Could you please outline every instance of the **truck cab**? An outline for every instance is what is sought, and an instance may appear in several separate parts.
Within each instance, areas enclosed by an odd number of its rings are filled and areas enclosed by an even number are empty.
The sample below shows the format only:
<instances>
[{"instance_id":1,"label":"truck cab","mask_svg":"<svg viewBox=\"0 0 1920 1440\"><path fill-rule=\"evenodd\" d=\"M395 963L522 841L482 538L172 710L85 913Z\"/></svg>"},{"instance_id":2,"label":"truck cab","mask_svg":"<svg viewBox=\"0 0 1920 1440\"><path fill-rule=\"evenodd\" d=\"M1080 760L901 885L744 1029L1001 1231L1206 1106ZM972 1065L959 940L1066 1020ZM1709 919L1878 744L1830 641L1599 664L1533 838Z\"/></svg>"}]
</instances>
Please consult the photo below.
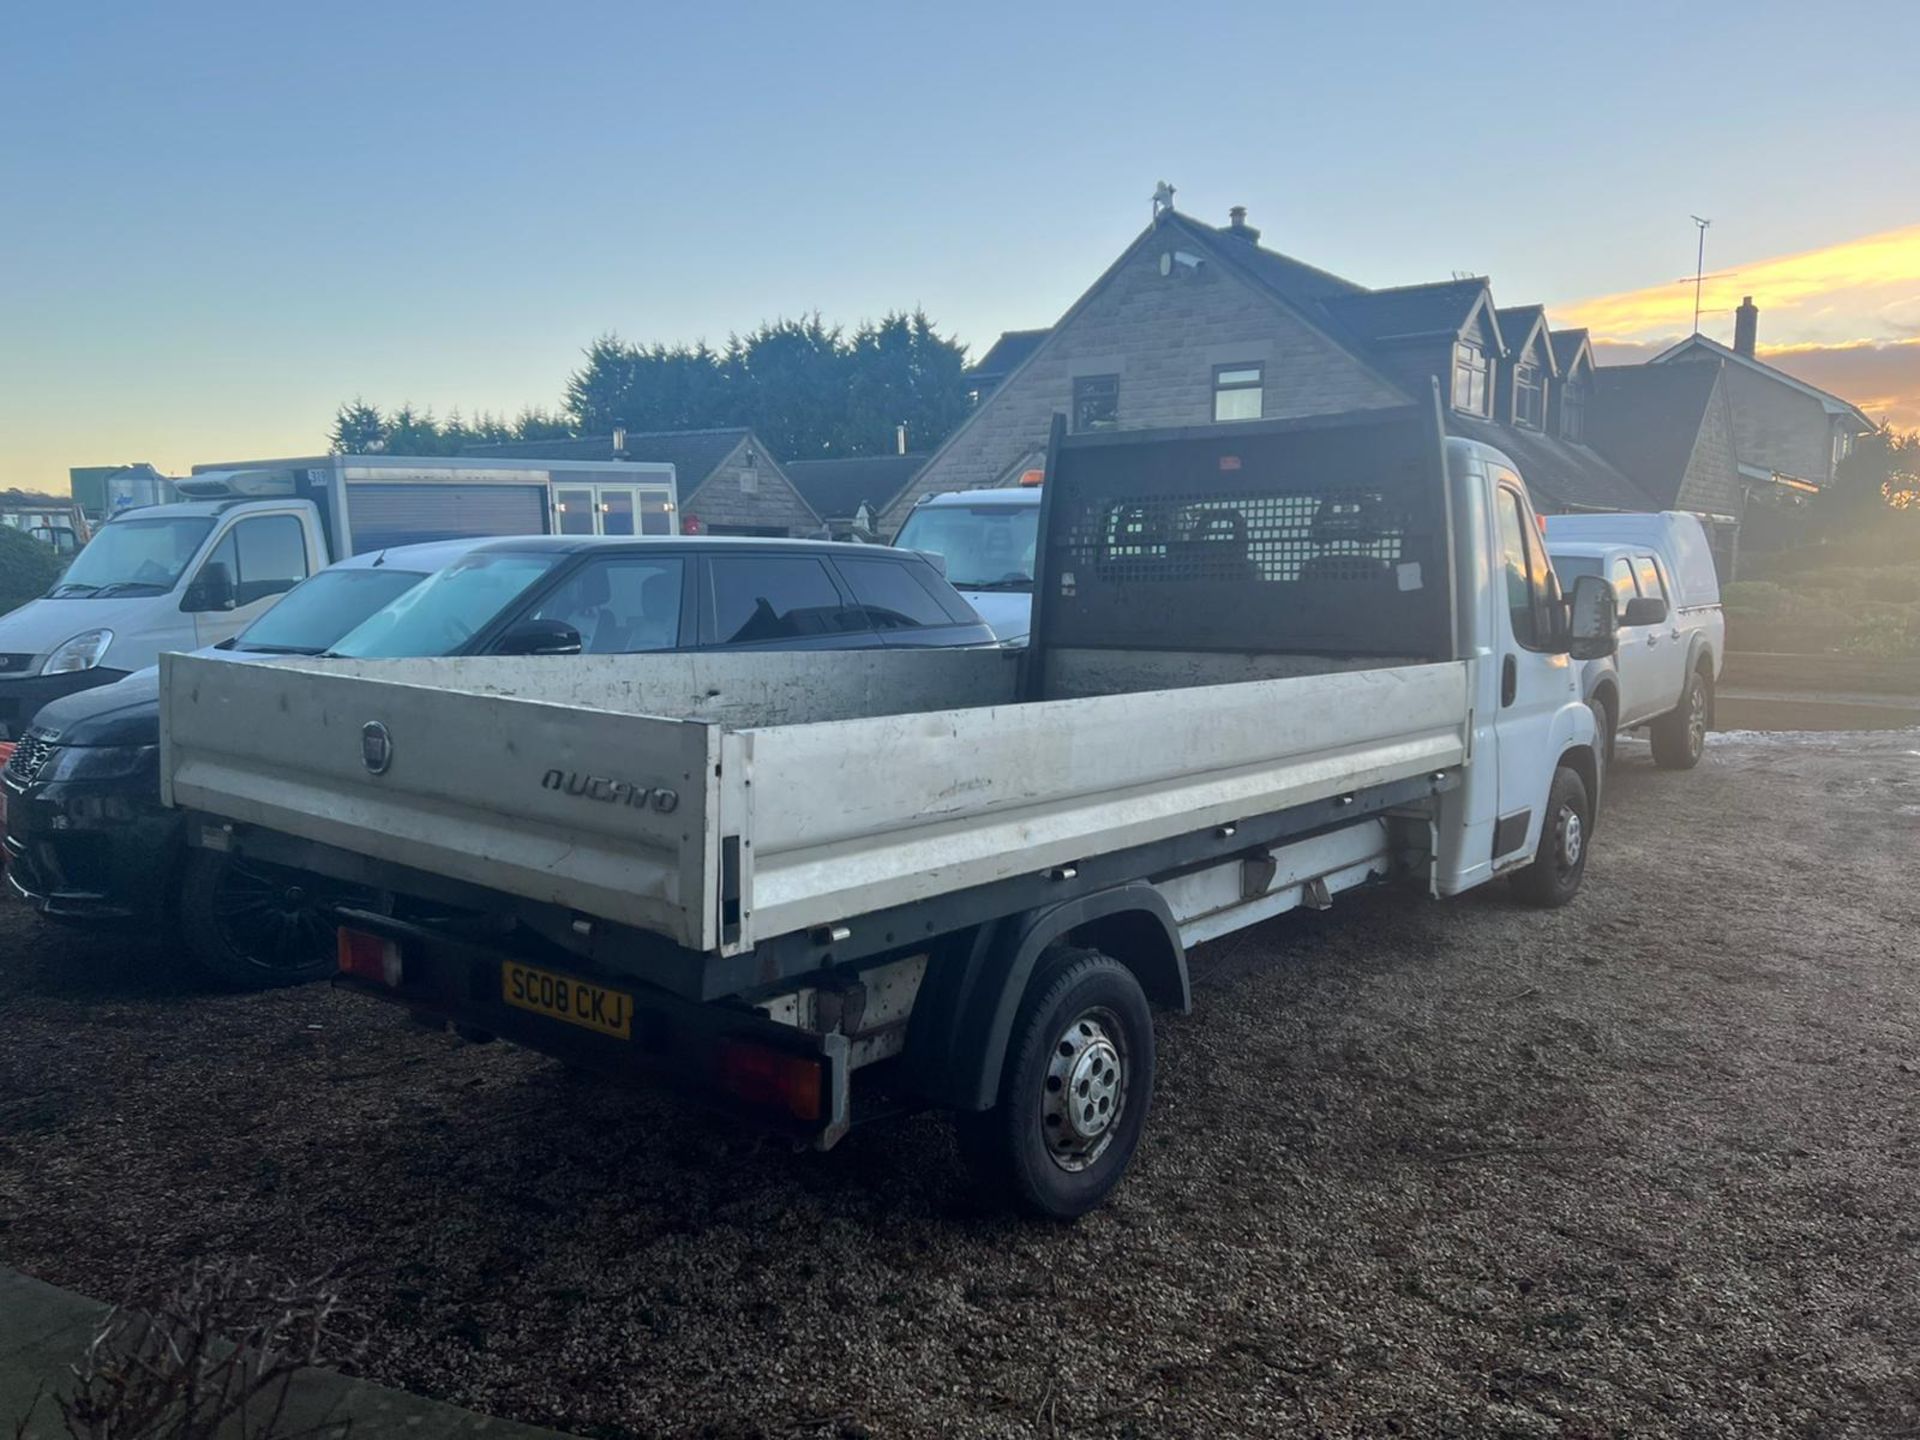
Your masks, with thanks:
<instances>
[{"instance_id":1,"label":"truck cab","mask_svg":"<svg viewBox=\"0 0 1920 1440\"><path fill-rule=\"evenodd\" d=\"M130 510L103 525L47 594L0 618L0 726L16 739L43 705L62 696L113 682L156 663L161 652L199 649L235 635L296 584L328 563L328 548L314 504L289 497L272 500L221 499L183 502Z\"/></svg>"},{"instance_id":2,"label":"truck cab","mask_svg":"<svg viewBox=\"0 0 1920 1440\"><path fill-rule=\"evenodd\" d=\"M1705 531L1696 517L1681 512L1554 516L1547 521L1548 544L1555 569L1565 581L1593 575L1610 584L1615 596L1619 630L1617 654L1585 663L1581 691L1596 713L1609 755L1618 732L1649 726L1656 762L1664 768L1689 769L1701 759L1725 649L1725 626L1717 577Z\"/></svg>"}]
</instances>

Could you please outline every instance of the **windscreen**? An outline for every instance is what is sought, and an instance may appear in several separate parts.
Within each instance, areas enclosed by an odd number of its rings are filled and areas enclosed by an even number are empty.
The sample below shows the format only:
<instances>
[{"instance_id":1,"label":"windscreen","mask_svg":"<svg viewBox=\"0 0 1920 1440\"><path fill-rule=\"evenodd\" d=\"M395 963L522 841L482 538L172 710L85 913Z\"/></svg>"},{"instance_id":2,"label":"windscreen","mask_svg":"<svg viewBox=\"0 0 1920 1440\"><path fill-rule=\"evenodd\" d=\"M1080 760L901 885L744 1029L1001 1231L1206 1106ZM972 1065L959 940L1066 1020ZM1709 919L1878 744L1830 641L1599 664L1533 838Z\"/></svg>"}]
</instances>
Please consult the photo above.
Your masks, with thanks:
<instances>
[{"instance_id":1,"label":"windscreen","mask_svg":"<svg viewBox=\"0 0 1920 1440\"><path fill-rule=\"evenodd\" d=\"M943 557L947 581L960 590L1031 590L1039 519L1038 505L980 504L924 505L911 513L895 541L895 547L936 554Z\"/></svg>"},{"instance_id":2,"label":"windscreen","mask_svg":"<svg viewBox=\"0 0 1920 1440\"><path fill-rule=\"evenodd\" d=\"M426 573L393 567L330 569L296 586L267 613L241 633L234 643L236 650L284 654L320 654L376 612L426 579Z\"/></svg>"},{"instance_id":3,"label":"windscreen","mask_svg":"<svg viewBox=\"0 0 1920 1440\"><path fill-rule=\"evenodd\" d=\"M469 555L415 587L362 623L332 647L331 653L354 658L434 657L454 653L564 559L565 555L512 552L487 552Z\"/></svg>"},{"instance_id":4,"label":"windscreen","mask_svg":"<svg viewBox=\"0 0 1920 1440\"><path fill-rule=\"evenodd\" d=\"M212 527L213 519L204 515L118 519L102 527L76 558L49 595L60 597L140 593L158 594L171 590Z\"/></svg>"},{"instance_id":5,"label":"windscreen","mask_svg":"<svg viewBox=\"0 0 1920 1440\"><path fill-rule=\"evenodd\" d=\"M1050 465L1039 625L1044 645L1073 647L1451 658L1454 639L1447 491L1436 420L1423 411L1393 411L1363 423L1259 422L1243 428L1072 438L1061 442Z\"/></svg>"}]
</instances>

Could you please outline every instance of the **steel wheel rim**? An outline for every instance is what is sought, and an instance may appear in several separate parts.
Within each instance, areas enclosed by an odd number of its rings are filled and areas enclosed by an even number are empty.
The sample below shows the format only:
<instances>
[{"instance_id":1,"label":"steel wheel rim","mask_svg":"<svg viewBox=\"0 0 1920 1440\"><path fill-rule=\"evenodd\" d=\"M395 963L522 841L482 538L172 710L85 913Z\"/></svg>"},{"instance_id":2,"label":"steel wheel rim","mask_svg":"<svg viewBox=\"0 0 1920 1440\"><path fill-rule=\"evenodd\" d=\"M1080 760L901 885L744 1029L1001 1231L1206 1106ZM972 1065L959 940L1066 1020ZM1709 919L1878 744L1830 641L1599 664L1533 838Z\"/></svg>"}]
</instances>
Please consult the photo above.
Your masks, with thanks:
<instances>
[{"instance_id":1,"label":"steel wheel rim","mask_svg":"<svg viewBox=\"0 0 1920 1440\"><path fill-rule=\"evenodd\" d=\"M212 902L213 918L226 945L237 957L260 969L273 972L301 970L328 951L333 941L334 927L330 919L321 913L307 877L269 867L248 865L229 857Z\"/></svg>"},{"instance_id":2,"label":"steel wheel rim","mask_svg":"<svg viewBox=\"0 0 1920 1440\"><path fill-rule=\"evenodd\" d=\"M1570 875L1578 865L1584 848L1584 824L1579 812L1570 806L1562 806L1558 826L1559 869L1563 876Z\"/></svg>"},{"instance_id":3,"label":"steel wheel rim","mask_svg":"<svg viewBox=\"0 0 1920 1440\"><path fill-rule=\"evenodd\" d=\"M1078 1174L1093 1166L1111 1145L1125 1111L1130 1077L1125 1033L1117 1015L1105 1007L1092 1007L1070 1020L1053 1041L1043 1086L1040 1123L1043 1142L1051 1161L1066 1173Z\"/></svg>"}]
</instances>

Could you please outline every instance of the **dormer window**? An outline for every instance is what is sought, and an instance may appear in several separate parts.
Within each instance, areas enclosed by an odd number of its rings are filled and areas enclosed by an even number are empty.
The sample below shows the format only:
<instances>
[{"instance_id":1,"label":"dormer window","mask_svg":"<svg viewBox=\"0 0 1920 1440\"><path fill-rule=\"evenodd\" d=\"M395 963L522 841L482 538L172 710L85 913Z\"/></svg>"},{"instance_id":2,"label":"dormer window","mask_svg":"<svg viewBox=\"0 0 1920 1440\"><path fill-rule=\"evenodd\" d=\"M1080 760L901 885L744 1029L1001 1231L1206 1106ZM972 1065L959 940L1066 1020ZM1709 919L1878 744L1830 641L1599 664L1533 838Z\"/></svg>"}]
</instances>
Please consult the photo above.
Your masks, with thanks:
<instances>
[{"instance_id":1,"label":"dormer window","mask_svg":"<svg viewBox=\"0 0 1920 1440\"><path fill-rule=\"evenodd\" d=\"M1520 363L1514 370L1515 403L1514 410L1514 423L1518 426L1538 431L1544 429L1547 379L1543 370L1529 359Z\"/></svg>"},{"instance_id":2,"label":"dormer window","mask_svg":"<svg viewBox=\"0 0 1920 1440\"><path fill-rule=\"evenodd\" d=\"M1462 413L1484 417L1488 415L1491 386L1491 359L1479 344L1461 340L1454 346L1452 384L1452 407Z\"/></svg>"},{"instance_id":3,"label":"dormer window","mask_svg":"<svg viewBox=\"0 0 1920 1440\"><path fill-rule=\"evenodd\" d=\"M1572 443L1584 443L1586 409L1588 396L1586 382L1570 379L1562 388L1560 395L1560 426L1562 438Z\"/></svg>"}]
</instances>

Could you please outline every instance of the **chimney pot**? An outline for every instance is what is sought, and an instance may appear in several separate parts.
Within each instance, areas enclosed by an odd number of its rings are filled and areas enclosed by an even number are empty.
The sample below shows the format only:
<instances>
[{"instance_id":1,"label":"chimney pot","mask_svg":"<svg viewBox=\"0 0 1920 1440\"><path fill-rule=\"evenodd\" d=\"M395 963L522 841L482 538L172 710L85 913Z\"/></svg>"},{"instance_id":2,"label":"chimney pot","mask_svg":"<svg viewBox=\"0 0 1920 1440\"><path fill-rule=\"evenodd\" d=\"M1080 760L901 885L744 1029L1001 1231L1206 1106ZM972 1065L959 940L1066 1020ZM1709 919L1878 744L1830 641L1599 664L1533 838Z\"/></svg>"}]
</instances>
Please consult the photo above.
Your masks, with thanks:
<instances>
[{"instance_id":1,"label":"chimney pot","mask_svg":"<svg viewBox=\"0 0 1920 1440\"><path fill-rule=\"evenodd\" d=\"M1755 356L1757 337L1757 323L1758 311L1751 296L1746 296L1735 312L1734 351L1740 355L1751 359Z\"/></svg>"},{"instance_id":2,"label":"chimney pot","mask_svg":"<svg viewBox=\"0 0 1920 1440\"><path fill-rule=\"evenodd\" d=\"M1256 243L1260 237L1260 230L1246 223L1247 207L1239 205L1230 208L1230 222L1227 232L1250 243Z\"/></svg>"}]
</instances>

